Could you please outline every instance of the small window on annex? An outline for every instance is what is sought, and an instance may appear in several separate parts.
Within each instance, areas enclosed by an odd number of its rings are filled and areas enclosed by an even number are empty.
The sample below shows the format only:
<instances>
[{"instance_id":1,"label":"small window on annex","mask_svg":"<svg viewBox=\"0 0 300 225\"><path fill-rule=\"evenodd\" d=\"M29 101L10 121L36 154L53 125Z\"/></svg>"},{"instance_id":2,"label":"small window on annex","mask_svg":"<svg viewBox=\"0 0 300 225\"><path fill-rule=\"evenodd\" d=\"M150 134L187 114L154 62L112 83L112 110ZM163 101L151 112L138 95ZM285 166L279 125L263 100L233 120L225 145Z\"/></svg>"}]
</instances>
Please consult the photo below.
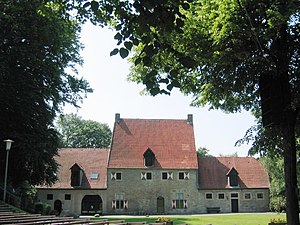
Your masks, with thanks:
<instances>
[{"instance_id":1,"label":"small window on annex","mask_svg":"<svg viewBox=\"0 0 300 225\"><path fill-rule=\"evenodd\" d=\"M264 197L263 193L257 193L256 197L257 195L257 199L263 199Z\"/></svg>"},{"instance_id":2,"label":"small window on annex","mask_svg":"<svg viewBox=\"0 0 300 225\"><path fill-rule=\"evenodd\" d=\"M213 199L213 194L211 193L205 193L205 198L208 199Z\"/></svg>"},{"instance_id":3,"label":"small window on annex","mask_svg":"<svg viewBox=\"0 0 300 225\"><path fill-rule=\"evenodd\" d=\"M53 194L47 194L47 200L53 200Z\"/></svg>"},{"instance_id":4,"label":"small window on annex","mask_svg":"<svg viewBox=\"0 0 300 225\"><path fill-rule=\"evenodd\" d=\"M148 167L154 166L155 159L155 155L151 149L149 147L145 152L143 156L144 156L144 164L147 168Z\"/></svg>"},{"instance_id":5,"label":"small window on annex","mask_svg":"<svg viewBox=\"0 0 300 225\"><path fill-rule=\"evenodd\" d=\"M251 199L251 194L252 193L248 192L244 194L244 199L249 200Z\"/></svg>"},{"instance_id":6,"label":"small window on annex","mask_svg":"<svg viewBox=\"0 0 300 225\"><path fill-rule=\"evenodd\" d=\"M225 194L223 193L218 193L218 199L225 199Z\"/></svg>"},{"instance_id":7,"label":"small window on annex","mask_svg":"<svg viewBox=\"0 0 300 225\"><path fill-rule=\"evenodd\" d=\"M71 200L71 194L65 194L65 200Z\"/></svg>"}]
</instances>

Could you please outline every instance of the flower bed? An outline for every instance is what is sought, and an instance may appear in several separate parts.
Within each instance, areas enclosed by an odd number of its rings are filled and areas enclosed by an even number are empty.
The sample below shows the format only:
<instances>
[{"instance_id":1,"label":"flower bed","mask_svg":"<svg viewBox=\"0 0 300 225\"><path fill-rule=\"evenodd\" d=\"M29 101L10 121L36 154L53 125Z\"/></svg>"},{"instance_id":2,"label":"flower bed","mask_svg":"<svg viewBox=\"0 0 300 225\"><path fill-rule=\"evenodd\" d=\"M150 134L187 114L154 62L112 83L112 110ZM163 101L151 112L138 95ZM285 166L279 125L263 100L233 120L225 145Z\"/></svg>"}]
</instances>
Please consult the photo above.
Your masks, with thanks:
<instances>
[{"instance_id":1,"label":"flower bed","mask_svg":"<svg viewBox=\"0 0 300 225\"><path fill-rule=\"evenodd\" d=\"M269 225L287 225L287 223L285 219L279 218L274 218L269 221L271 222L267 224Z\"/></svg>"},{"instance_id":2,"label":"flower bed","mask_svg":"<svg viewBox=\"0 0 300 225\"><path fill-rule=\"evenodd\" d=\"M155 221L158 222L163 222L167 225L173 225L173 222L170 218L166 217L157 217L159 218Z\"/></svg>"}]
</instances>

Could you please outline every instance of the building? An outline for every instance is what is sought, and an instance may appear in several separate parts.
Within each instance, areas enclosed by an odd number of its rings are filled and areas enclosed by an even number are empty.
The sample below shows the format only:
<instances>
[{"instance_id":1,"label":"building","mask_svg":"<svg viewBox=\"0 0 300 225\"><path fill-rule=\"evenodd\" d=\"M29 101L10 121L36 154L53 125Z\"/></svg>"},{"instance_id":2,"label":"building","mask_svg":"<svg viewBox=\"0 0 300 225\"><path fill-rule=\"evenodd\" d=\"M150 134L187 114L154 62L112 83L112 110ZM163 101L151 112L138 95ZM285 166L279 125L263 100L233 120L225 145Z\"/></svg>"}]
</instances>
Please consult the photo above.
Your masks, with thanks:
<instances>
[{"instance_id":1,"label":"building","mask_svg":"<svg viewBox=\"0 0 300 225\"><path fill-rule=\"evenodd\" d=\"M86 149L82 148L64 148L59 150L59 156L56 157L56 160L59 165L58 175L57 173L58 180L53 186L43 186L37 187L38 200L49 203L52 209L57 211L59 214L62 210L66 210L80 214L91 214L102 213L103 209L103 204L107 201L105 197L107 189L107 162L109 153L109 149L89 148Z\"/></svg>"},{"instance_id":2,"label":"building","mask_svg":"<svg viewBox=\"0 0 300 225\"><path fill-rule=\"evenodd\" d=\"M55 209L65 209L81 214L92 214L96 213L111 214L176 214L222 212L257 212L268 211L269 199L269 182L267 173L260 163L256 159L249 157L215 157L197 158L193 126L193 118L190 114L186 120L158 119L125 119L116 114L111 146L110 150L102 149L59 149L60 155L57 160L61 167L58 175L59 181L51 187L38 187L38 199L47 202Z\"/></svg>"}]
</instances>

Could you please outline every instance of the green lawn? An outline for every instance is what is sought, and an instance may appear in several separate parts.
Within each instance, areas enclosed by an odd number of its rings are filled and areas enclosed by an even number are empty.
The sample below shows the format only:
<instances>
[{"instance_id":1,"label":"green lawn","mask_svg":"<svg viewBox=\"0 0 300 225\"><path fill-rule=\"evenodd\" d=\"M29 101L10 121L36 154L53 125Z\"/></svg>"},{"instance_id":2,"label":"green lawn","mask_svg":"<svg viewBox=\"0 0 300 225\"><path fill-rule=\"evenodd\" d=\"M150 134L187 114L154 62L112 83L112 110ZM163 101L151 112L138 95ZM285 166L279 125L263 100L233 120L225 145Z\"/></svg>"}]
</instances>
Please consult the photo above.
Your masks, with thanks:
<instances>
[{"instance_id":1,"label":"green lawn","mask_svg":"<svg viewBox=\"0 0 300 225\"><path fill-rule=\"evenodd\" d=\"M209 224L216 225L267 225L271 219L278 218L285 218L285 214L280 214L272 213L260 214L254 213L252 214L225 214L203 215L181 216L164 216L173 220L175 222L172 224L176 225L184 223L188 223L190 225L205 225ZM104 216L96 219L120 220L124 220L128 222L139 221L154 222L157 218L156 216L152 216L146 217L138 216L126 217L128 216L113 217L115 216L109 217Z\"/></svg>"}]
</instances>

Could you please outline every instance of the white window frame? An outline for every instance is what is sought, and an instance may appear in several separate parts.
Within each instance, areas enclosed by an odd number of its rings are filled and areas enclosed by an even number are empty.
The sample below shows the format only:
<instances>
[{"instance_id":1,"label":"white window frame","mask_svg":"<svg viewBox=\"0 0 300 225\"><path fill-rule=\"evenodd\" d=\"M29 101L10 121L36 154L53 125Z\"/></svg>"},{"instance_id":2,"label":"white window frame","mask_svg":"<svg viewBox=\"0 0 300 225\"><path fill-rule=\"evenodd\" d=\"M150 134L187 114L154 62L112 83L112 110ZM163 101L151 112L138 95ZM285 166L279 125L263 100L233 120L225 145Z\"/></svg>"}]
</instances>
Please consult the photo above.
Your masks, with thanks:
<instances>
[{"instance_id":1,"label":"white window frame","mask_svg":"<svg viewBox=\"0 0 300 225\"><path fill-rule=\"evenodd\" d=\"M173 172L169 172L163 171L161 174L161 179L164 180L173 180ZM167 178L165 179L163 179L163 174L166 174L167 176Z\"/></svg>"},{"instance_id":2,"label":"white window frame","mask_svg":"<svg viewBox=\"0 0 300 225\"><path fill-rule=\"evenodd\" d=\"M252 198L252 193L250 192L245 192L244 195L244 200L251 200ZM249 194L249 198L246 198L246 195Z\"/></svg>"},{"instance_id":3,"label":"white window frame","mask_svg":"<svg viewBox=\"0 0 300 225\"><path fill-rule=\"evenodd\" d=\"M111 180L115 180L119 181L122 180L122 172L111 172ZM116 179L118 178L117 174L120 174L121 178L120 179Z\"/></svg>"},{"instance_id":4,"label":"white window frame","mask_svg":"<svg viewBox=\"0 0 300 225\"><path fill-rule=\"evenodd\" d=\"M208 200L213 200L213 193L211 192L206 192L205 195L205 199ZM211 198L207 198L208 193L209 194L211 194Z\"/></svg>"},{"instance_id":5,"label":"white window frame","mask_svg":"<svg viewBox=\"0 0 300 225\"><path fill-rule=\"evenodd\" d=\"M184 171L180 171L179 173L178 171L178 180L189 180L190 178L189 172ZM183 174L183 179L180 178L180 174Z\"/></svg>"},{"instance_id":6,"label":"white window frame","mask_svg":"<svg viewBox=\"0 0 300 225\"><path fill-rule=\"evenodd\" d=\"M112 202L112 208L115 209L119 210L122 209L128 209L128 202L125 198L125 194L123 193L117 193L115 194L115 198Z\"/></svg>"},{"instance_id":7,"label":"white window frame","mask_svg":"<svg viewBox=\"0 0 300 225\"><path fill-rule=\"evenodd\" d=\"M264 200L264 193L263 192L259 192L257 193L256 194L256 199L259 200ZM262 198L258 198L259 193L260 194L262 195Z\"/></svg>"},{"instance_id":8,"label":"white window frame","mask_svg":"<svg viewBox=\"0 0 300 225\"><path fill-rule=\"evenodd\" d=\"M153 173L151 172L141 172L141 179L144 180L152 180L153 178ZM151 176L151 179L148 179L148 174L152 175Z\"/></svg>"},{"instance_id":9,"label":"white window frame","mask_svg":"<svg viewBox=\"0 0 300 225\"><path fill-rule=\"evenodd\" d=\"M219 192L221 193L217 193L217 199L221 200L225 200L226 196L224 192ZM219 198L219 195L222 194L224 195L224 198Z\"/></svg>"}]
</instances>

